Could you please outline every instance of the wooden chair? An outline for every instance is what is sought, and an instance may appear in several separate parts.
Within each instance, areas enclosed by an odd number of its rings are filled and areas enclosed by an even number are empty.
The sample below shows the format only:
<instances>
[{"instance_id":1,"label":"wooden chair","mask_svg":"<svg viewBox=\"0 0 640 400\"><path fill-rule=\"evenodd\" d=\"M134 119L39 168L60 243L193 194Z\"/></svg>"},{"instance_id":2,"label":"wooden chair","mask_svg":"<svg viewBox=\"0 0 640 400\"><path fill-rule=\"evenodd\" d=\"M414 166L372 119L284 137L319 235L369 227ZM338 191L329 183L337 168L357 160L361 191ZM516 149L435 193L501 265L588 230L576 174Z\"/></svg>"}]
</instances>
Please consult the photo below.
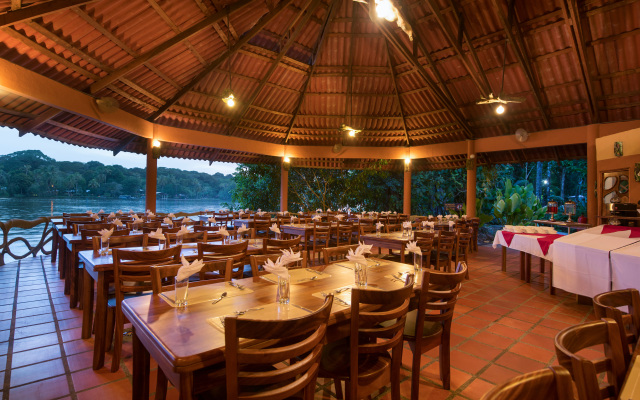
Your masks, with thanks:
<instances>
[{"instance_id":1,"label":"wooden chair","mask_svg":"<svg viewBox=\"0 0 640 400\"><path fill-rule=\"evenodd\" d=\"M296 252L300 251L301 245L301 238L302 237L298 236L292 239L272 239L268 238L263 240L263 245L262 254L280 254L282 250L288 250L290 249Z\"/></svg>"},{"instance_id":2,"label":"wooden chair","mask_svg":"<svg viewBox=\"0 0 640 400\"><path fill-rule=\"evenodd\" d=\"M229 258L232 259L233 265L232 278L237 279L243 278L245 260L247 256L248 241L241 241L243 242L231 244L215 244L199 242L197 259L201 259L205 261L216 261Z\"/></svg>"},{"instance_id":3,"label":"wooden chair","mask_svg":"<svg viewBox=\"0 0 640 400\"><path fill-rule=\"evenodd\" d=\"M189 286L197 286L214 283L230 281L233 263L232 259L213 261L206 261L199 274L199 281L189 283ZM157 295L163 292L170 291L175 289L175 277L182 266L181 262L180 264L159 265L155 265L151 267L151 279L153 294ZM207 275L210 277L207 279Z\"/></svg>"},{"instance_id":4,"label":"wooden chair","mask_svg":"<svg viewBox=\"0 0 640 400\"><path fill-rule=\"evenodd\" d=\"M311 254L310 261L315 262L316 258L316 254L318 254L318 263L319 261L319 255L321 254L320 250L329 246L330 241L331 237L331 223L327 222L320 222L314 221L314 227L310 245L306 247L311 249Z\"/></svg>"},{"instance_id":5,"label":"wooden chair","mask_svg":"<svg viewBox=\"0 0 640 400\"><path fill-rule=\"evenodd\" d=\"M282 254L267 254L265 255L253 255L249 256L250 264L252 272L252 276L254 281L259 281L259 276L270 273L262 268L262 267L269 259L275 262ZM305 254L301 261L299 266L289 266L288 269L301 268L307 268L307 259Z\"/></svg>"},{"instance_id":6,"label":"wooden chair","mask_svg":"<svg viewBox=\"0 0 640 400\"><path fill-rule=\"evenodd\" d=\"M480 219L478 218L470 218L469 221L472 232L471 250L474 251L478 251L478 239L479 229Z\"/></svg>"},{"instance_id":7,"label":"wooden chair","mask_svg":"<svg viewBox=\"0 0 640 400\"><path fill-rule=\"evenodd\" d=\"M115 335L111 371L115 372L119 369L125 320L121 305L126 295L132 295L152 290L150 266L155 265L180 262L181 245L169 249L153 251L139 251L125 250L117 248L113 249L113 256L115 291L115 298L109 300L108 305L111 310L107 316L107 327L109 327L109 314L115 314ZM112 330L107 329L108 336Z\"/></svg>"},{"instance_id":8,"label":"wooden chair","mask_svg":"<svg viewBox=\"0 0 640 400\"><path fill-rule=\"evenodd\" d=\"M419 379L422 354L434 348L439 346L439 357L440 377L446 390L450 390L450 343L451 327L455 304L457 300L467 268L466 263L460 263L454 272L440 272L423 269L422 273L421 290L417 296L418 308L408 313L404 331L403 339L409 343L413 355L412 360L412 372L411 399L415 400L419 398Z\"/></svg>"},{"instance_id":9,"label":"wooden chair","mask_svg":"<svg viewBox=\"0 0 640 400\"><path fill-rule=\"evenodd\" d=\"M361 224L359 228L360 232L360 236L365 235L369 235L374 234L376 233L376 229L375 225L369 225Z\"/></svg>"},{"instance_id":10,"label":"wooden chair","mask_svg":"<svg viewBox=\"0 0 640 400\"><path fill-rule=\"evenodd\" d=\"M431 255L433 251L436 241L432 238L418 238L416 241L417 246L421 249L422 255L423 268L431 268Z\"/></svg>"},{"instance_id":11,"label":"wooden chair","mask_svg":"<svg viewBox=\"0 0 640 400\"><path fill-rule=\"evenodd\" d=\"M472 235L469 233L459 233L457 237L456 251L455 256L455 263L457 266L461 260L468 264L468 257L470 244ZM467 269L466 279L469 279L469 270Z\"/></svg>"},{"instance_id":12,"label":"wooden chair","mask_svg":"<svg viewBox=\"0 0 640 400\"><path fill-rule=\"evenodd\" d=\"M115 225L108 223L73 223L73 230L75 236L81 234L82 230L91 230L96 231L104 229L108 230L114 228L115 232Z\"/></svg>"},{"instance_id":13,"label":"wooden chair","mask_svg":"<svg viewBox=\"0 0 640 400\"><path fill-rule=\"evenodd\" d=\"M255 231L255 238L270 238L270 231L269 229L271 225L271 219L268 215L264 217L260 217L256 215L253 223Z\"/></svg>"},{"instance_id":14,"label":"wooden chair","mask_svg":"<svg viewBox=\"0 0 640 400\"><path fill-rule=\"evenodd\" d=\"M339 221L337 224L335 239L335 245L338 246L347 245L351 245L353 237L353 224L349 222L345 222Z\"/></svg>"},{"instance_id":15,"label":"wooden chair","mask_svg":"<svg viewBox=\"0 0 640 400\"><path fill-rule=\"evenodd\" d=\"M360 245L356 244L357 245L347 245L335 247L331 247L322 249L323 253L323 261L327 264L332 264L345 261L349 250L354 250Z\"/></svg>"},{"instance_id":16,"label":"wooden chair","mask_svg":"<svg viewBox=\"0 0 640 400\"><path fill-rule=\"evenodd\" d=\"M182 243L192 243L207 242L208 238L208 233L205 229L205 231L191 232L180 235L182 239ZM174 233L166 233L165 235L167 242L167 246L175 245L178 238L178 232Z\"/></svg>"},{"instance_id":17,"label":"wooden chair","mask_svg":"<svg viewBox=\"0 0 640 400\"><path fill-rule=\"evenodd\" d=\"M395 223L393 224L389 223L385 225L385 228L387 233L396 232L402 231L402 224Z\"/></svg>"},{"instance_id":18,"label":"wooden chair","mask_svg":"<svg viewBox=\"0 0 640 400\"><path fill-rule=\"evenodd\" d=\"M574 400L573 386L570 374L566 369L560 366L551 366L547 368L517 376L495 387L483 396L481 400L510 400L514 399L523 400L537 400L541 399L550 400Z\"/></svg>"},{"instance_id":19,"label":"wooden chair","mask_svg":"<svg viewBox=\"0 0 640 400\"><path fill-rule=\"evenodd\" d=\"M134 235L112 236L109 241L110 248L116 248L139 247L146 247L147 245L148 236L145 233L140 235ZM101 245L100 246L101 237L100 236L92 236L92 249L96 252L100 251Z\"/></svg>"},{"instance_id":20,"label":"wooden chair","mask_svg":"<svg viewBox=\"0 0 640 400\"><path fill-rule=\"evenodd\" d=\"M320 376L333 379L338 398L342 398L341 382L346 381L347 399L360 399L385 386L391 384L391 399L400 400L400 372L402 357L402 335L413 289L414 275L409 275L403 288L388 291L353 288L351 295L350 337L326 344L320 366Z\"/></svg>"},{"instance_id":21,"label":"wooden chair","mask_svg":"<svg viewBox=\"0 0 640 400\"><path fill-rule=\"evenodd\" d=\"M452 261L455 244L455 236L449 236L443 235L444 231L440 231L440 235L438 236L437 245L435 251L435 265L437 270L441 270L441 264L449 272L451 268L451 261Z\"/></svg>"},{"instance_id":22,"label":"wooden chair","mask_svg":"<svg viewBox=\"0 0 640 400\"><path fill-rule=\"evenodd\" d=\"M555 340L556 354L560 365L569 370L577 389L579 400L590 400L612 398L617 398L624 380L626 369L619 328L613 319L606 318L599 321L594 321L570 327L563 330L556 335ZM605 357L597 360L589 360L577 354L580 350L603 344ZM606 381L599 383L598 375L606 372Z\"/></svg>"},{"instance_id":23,"label":"wooden chair","mask_svg":"<svg viewBox=\"0 0 640 400\"><path fill-rule=\"evenodd\" d=\"M640 297L638 289L624 289L604 293L594 296L593 303L595 315L598 319L606 318L610 318L617 322L620 333L625 363L629 367L632 354L638 342L640 330ZM618 308L628 306L628 313L624 313Z\"/></svg>"},{"instance_id":24,"label":"wooden chair","mask_svg":"<svg viewBox=\"0 0 640 400\"><path fill-rule=\"evenodd\" d=\"M327 331L327 324L334 297L330 295L318 310L304 317L286 320L252 320L245 317L239 319L234 315L225 317L225 331L226 399L281 400L300 393L304 399L310 400L314 399L318 369ZM258 349L246 348L239 343L248 340L259 340L273 343L268 348ZM288 363L293 359L298 361L294 363ZM223 397L219 395L209 398L218 398Z\"/></svg>"},{"instance_id":25,"label":"wooden chair","mask_svg":"<svg viewBox=\"0 0 640 400\"><path fill-rule=\"evenodd\" d=\"M417 240L428 239L436 241L435 234L436 233L417 230L413 232L414 238L414 240Z\"/></svg>"}]
</instances>

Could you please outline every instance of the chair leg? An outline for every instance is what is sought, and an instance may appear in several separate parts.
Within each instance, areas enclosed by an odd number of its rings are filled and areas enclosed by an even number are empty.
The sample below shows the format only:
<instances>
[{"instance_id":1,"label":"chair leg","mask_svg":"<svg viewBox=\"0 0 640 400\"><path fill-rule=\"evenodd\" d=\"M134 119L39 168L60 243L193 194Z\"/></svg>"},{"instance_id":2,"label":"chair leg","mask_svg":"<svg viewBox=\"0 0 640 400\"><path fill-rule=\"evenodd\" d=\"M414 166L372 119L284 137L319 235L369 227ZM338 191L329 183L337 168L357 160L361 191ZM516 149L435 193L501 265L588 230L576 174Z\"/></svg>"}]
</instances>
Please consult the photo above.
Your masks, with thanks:
<instances>
[{"instance_id":1,"label":"chair leg","mask_svg":"<svg viewBox=\"0 0 640 400\"><path fill-rule=\"evenodd\" d=\"M120 362L122 348L124 328L124 316L119 308L121 304L117 304L115 312L116 316L115 321L115 336L114 341L112 363L111 368L111 372L115 372L118 371Z\"/></svg>"},{"instance_id":2,"label":"chair leg","mask_svg":"<svg viewBox=\"0 0 640 400\"><path fill-rule=\"evenodd\" d=\"M155 396L155 400L165 400L166 398L167 392L168 380L166 376L160 367L157 367L157 379Z\"/></svg>"},{"instance_id":3,"label":"chair leg","mask_svg":"<svg viewBox=\"0 0 640 400\"><path fill-rule=\"evenodd\" d=\"M439 359L440 375L442 382L444 390L450 390L450 343L449 338L443 335L442 342L440 345L439 354Z\"/></svg>"},{"instance_id":4,"label":"chair leg","mask_svg":"<svg viewBox=\"0 0 640 400\"><path fill-rule=\"evenodd\" d=\"M115 313L115 308L108 308L107 311L106 328L105 347L105 351L110 351L113 344L114 333Z\"/></svg>"},{"instance_id":5,"label":"chair leg","mask_svg":"<svg viewBox=\"0 0 640 400\"><path fill-rule=\"evenodd\" d=\"M418 348L417 342L412 351L413 351L412 364L411 390L411 399L415 400L419 399L419 390L420 364L422 354L421 353L421 349Z\"/></svg>"},{"instance_id":6,"label":"chair leg","mask_svg":"<svg viewBox=\"0 0 640 400\"><path fill-rule=\"evenodd\" d=\"M342 381L335 379L334 380L334 384L336 392L336 397L341 400L345 399L344 398L344 394L342 390Z\"/></svg>"}]
</instances>

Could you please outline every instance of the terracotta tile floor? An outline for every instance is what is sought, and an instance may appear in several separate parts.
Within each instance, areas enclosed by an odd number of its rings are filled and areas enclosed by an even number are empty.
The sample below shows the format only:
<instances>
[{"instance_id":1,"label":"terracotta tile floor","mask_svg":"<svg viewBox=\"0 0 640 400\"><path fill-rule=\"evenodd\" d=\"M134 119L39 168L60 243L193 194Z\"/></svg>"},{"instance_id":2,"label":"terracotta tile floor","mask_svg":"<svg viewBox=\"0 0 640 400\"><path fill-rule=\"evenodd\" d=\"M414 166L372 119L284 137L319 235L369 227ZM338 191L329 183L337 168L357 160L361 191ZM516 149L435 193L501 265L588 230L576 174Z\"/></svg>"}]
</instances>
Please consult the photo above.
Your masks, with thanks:
<instances>
[{"instance_id":1,"label":"terracotta tile floor","mask_svg":"<svg viewBox=\"0 0 640 400\"><path fill-rule=\"evenodd\" d=\"M519 255L509 252L508 271L503 273L500 266L501 252L484 245L470 259L471 280L465 282L456 309L452 340L452 391L443 391L438 376L437 349L424 354L421 375L421 397L432 399L478 399L496 384L516 375L557 363L552 340L559 329L594 318L592 307L577 304L572 295L560 291L555 297L548 294L548 274L540 274L535 266L531 285L519 280ZM109 373L110 358L107 354L106 367L97 372L91 369L93 340L80 340L81 311L69 309L67 297L63 294L64 282L58 278L57 266L47 257L38 257L0 266L0 346L0 377L3 381L1 394L3 399L129 399L131 394L131 339L125 340L122 363L119 373ZM334 389L330 381L318 380L317 399L334 398ZM408 399L410 391L410 368L403 367L402 395ZM410 352L405 349L404 364L410 365ZM171 387L168 398L177 398L177 391ZM151 388L155 388L155 373L152 372ZM387 391L383 391L378 398L389 398Z\"/></svg>"}]
</instances>

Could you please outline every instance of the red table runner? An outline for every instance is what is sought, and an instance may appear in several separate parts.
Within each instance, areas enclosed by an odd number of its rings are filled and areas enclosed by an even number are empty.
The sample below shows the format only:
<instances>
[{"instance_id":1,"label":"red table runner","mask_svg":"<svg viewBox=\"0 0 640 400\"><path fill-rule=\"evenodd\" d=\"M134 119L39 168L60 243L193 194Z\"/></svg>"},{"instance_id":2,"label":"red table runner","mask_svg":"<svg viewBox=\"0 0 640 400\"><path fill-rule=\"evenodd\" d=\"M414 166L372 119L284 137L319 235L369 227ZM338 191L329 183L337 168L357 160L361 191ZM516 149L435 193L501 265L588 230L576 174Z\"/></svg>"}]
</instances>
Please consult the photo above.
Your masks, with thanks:
<instances>
[{"instance_id":1,"label":"red table runner","mask_svg":"<svg viewBox=\"0 0 640 400\"><path fill-rule=\"evenodd\" d=\"M605 234L618 232L625 231L630 231L630 238L640 238L640 228L638 227L615 226L613 225L604 225L601 234Z\"/></svg>"},{"instance_id":2,"label":"red table runner","mask_svg":"<svg viewBox=\"0 0 640 400\"><path fill-rule=\"evenodd\" d=\"M547 255L550 246L554 241L560 237L565 236L558 234L550 234L528 233L518 233L514 232L502 231L503 237L508 246L510 246L514 237L516 234L523 235L542 236L536 239L544 255Z\"/></svg>"}]
</instances>

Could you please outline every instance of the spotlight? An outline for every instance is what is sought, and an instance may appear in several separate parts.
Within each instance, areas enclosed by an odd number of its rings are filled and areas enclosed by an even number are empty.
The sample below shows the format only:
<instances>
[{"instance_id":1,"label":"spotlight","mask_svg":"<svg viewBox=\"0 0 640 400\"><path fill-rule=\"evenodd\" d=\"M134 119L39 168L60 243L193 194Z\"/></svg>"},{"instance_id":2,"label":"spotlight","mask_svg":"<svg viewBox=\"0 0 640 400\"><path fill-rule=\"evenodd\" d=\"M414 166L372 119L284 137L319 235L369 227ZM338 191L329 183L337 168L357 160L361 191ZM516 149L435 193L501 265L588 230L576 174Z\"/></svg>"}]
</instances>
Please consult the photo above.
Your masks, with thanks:
<instances>
[{"instance_id":1,"label":"spotlight","mask_svg":"<svg viewBox=\"0 0 640 400\"><path fill-rule=\"evenodd\" d=\"M409 165L411 163L411 159L412 158L408 157L406 159L405 157L404 163L405 161L405 165Z\"/></svg>"},{"instance_id":2,"label":"spotlight","mask_svg":"<svg viewBox=\"0 0 640 400\"><path fill-rule=\"evenodd\" d=\"M152 145L154 148L158 148L161 147L161 142L159 140L155 139L152 141Z\"/></svg>"},{"instance_id":3,"label":"spotlight","mask_svg":"<svg viewBox=\"0 0 640 400\"><path fill-rule=\"evenodd\" d=\"M283 161L286 163L289 163L290 162L290 158L285 156Z\"/></svg>"}]
</instances>

